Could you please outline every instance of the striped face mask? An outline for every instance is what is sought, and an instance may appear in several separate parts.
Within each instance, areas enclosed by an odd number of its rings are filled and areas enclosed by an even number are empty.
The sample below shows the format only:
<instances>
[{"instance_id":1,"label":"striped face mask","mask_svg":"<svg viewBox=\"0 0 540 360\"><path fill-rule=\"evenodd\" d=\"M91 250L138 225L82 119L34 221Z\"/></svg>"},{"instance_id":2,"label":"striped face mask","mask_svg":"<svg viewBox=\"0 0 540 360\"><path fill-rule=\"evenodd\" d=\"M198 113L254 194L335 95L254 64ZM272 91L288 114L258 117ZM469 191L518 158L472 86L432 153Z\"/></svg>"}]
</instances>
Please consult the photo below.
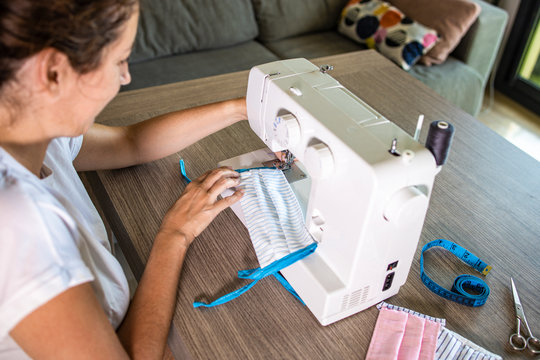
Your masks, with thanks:
<instances>
[{"instance_id":1,"label":"striped face mask","mask_svg":"<svg viewBox=\"0 0 540 360\"><path fill-rule=\"evenodd\" d=\"M194 307L210 307L222 304L235 298L247 291L258 281L267 276L272 275L276 277L288 291L301 301L297 294L278 271L309 255L315 251L317 244L306 229L299 203L281 170L264 168L241 171L241 187L245 190L241 203L244 217L260 267L255 269L238 271L238 278L254 280L251 283L210 303L194 302Z\"/></svg>"},{"instance_id":2,"label":"striped face mask","mask_svg":"<svg viewBox=\"0 0 540 360\"><path fill-rule=\"evenodd\" d=\"M245 191L241 203L247 227L261 268L265 267L273 262L282 258L313 243L312 239L305 226L303 215L298 202L282 171L274 169L255 169L241 173L241 183Z\"/></svg>"}]
</instances>

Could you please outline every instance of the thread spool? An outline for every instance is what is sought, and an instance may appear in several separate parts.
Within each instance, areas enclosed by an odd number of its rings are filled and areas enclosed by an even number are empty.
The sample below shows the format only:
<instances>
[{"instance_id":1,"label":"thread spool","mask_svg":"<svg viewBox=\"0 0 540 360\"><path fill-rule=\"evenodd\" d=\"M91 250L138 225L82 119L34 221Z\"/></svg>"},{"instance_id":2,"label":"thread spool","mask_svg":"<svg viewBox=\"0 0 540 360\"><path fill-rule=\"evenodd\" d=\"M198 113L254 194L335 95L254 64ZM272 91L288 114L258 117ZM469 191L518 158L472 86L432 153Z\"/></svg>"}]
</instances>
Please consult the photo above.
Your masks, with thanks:
<instances>
[{"instance_id":1,"label":"thread spool","mask_svg":"<svg viewBox=\"0 0 540 360\"><path fill-rule=\"evenodd\" d=\"M443 165L446 162L450 148L454 132L454 126L448 122L444 121L433 121L430 125L429 130L426 141L426 148L430 150L434 157L436 161L437 166Z\"/></svg>"}]
</instances>

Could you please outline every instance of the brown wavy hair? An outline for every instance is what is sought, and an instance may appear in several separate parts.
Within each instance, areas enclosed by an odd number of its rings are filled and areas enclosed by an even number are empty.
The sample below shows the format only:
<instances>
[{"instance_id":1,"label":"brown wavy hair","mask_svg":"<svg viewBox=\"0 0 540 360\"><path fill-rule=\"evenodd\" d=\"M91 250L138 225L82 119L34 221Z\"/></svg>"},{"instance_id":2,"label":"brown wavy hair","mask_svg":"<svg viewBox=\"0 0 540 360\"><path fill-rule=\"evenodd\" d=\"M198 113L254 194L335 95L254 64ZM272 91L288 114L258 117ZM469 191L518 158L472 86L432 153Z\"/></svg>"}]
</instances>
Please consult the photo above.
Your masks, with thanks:
<instances>
[{"instance_id":1,"label":"brown wavy hair","mask_svg":"<svg viewBox=\"0 0 540 360\"><path fill-rule=\"evenodd\" d=\"M103 50L106 46L118 38L121 27L130 17L138 4L138 0L0 0L0 92L6 83L14 79L17 72L24 60L47 48L53 48L65 54L74 70L82 74L89 72L100 66Z\"/></svg>"}]
</instances>

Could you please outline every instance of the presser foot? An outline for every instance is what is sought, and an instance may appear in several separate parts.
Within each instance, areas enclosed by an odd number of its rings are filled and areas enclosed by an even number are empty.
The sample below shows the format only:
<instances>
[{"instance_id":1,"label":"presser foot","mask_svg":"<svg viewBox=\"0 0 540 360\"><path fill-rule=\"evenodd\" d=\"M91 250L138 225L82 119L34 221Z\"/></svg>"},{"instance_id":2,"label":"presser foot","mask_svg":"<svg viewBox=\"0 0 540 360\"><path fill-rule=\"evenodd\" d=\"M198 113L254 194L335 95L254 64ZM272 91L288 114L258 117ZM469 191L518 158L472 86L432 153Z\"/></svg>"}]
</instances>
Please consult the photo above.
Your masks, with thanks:
<instances>
[{"instance_id":1,"label":"presser foot","mask_svg":"<svg viewBox=\"0 0 540 360\"><path fill-rule=\"evenodd\" d=\"M277 169L284 171L288 170L291 168L291 164L287 163L276 158L274 159L263 162L262 163L263 166L268 167L274 167Z\"/></svg>"},{"instance_id":2,"label":"presser foot","mask_svg":"<svg viewBox=\"0 0 540 360\"><path fill-rule=\"evenodd\" d=\"M270 167L274 167L280 170L282 170L289 184L302 180L307 178L307 175L298 167L296 163L288 163L280 160L276 158L276 159L266 161L261 163L263 166Z\"/></svg>"}]
</instances>

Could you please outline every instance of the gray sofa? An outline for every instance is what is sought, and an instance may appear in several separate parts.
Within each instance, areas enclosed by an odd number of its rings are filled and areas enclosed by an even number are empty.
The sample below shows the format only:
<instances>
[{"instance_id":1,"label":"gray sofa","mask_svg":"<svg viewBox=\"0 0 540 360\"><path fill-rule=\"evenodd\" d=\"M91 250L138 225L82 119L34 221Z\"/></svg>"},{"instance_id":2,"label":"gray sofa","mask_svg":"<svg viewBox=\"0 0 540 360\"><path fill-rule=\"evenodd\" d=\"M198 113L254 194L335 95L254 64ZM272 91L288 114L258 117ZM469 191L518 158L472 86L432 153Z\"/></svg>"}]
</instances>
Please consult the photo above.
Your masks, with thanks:
<instances>
[{"instance_id":1,"label":"gray sofa","mask_svg":"<svg viewBox=\"0 0 540 360\"><path fill-rule=\"evenodd\" d=\"M360 50L365 48L338 33L337 26L340 14L348 0L141 0L141 14L137 36L129 63L133 81L123 91L248 69L255 65L282 59L299 57L312 58ZM485 86L493 66L507 19L506 12L481 0L471 0L480 4L482 9L480 16L445 63L432 66L415 65L409 73L429 86L441 95L474 116L480 111Z\"/></svg>"}]
</instances>

